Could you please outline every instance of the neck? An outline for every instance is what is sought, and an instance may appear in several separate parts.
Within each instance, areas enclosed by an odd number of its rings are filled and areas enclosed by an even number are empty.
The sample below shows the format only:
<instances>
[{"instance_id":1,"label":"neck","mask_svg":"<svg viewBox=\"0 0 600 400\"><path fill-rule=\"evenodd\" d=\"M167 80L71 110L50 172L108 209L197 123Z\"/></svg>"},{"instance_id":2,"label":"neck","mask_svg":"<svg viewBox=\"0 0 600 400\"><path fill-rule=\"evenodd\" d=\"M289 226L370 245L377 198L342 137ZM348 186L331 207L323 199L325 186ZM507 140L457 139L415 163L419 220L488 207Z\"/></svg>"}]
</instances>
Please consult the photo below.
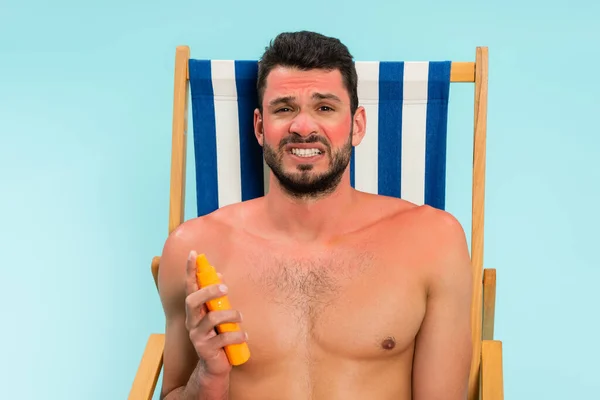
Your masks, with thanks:
<instances>
[{"instance_id":1,"label":"neck","mask_svg":"<svg viewBox=\"0 0 600 400\"><path fill-rule=\"evenodd\" d=\"M340 227L348 220L349 208L356 200L356 191L350 186L349 172L347 169L335 190L321 197L313 198L298 198L291 195L282 188L271 172L269 184L269 192L265 197L269 224L274 227L276 232L283 233L294 240L307 241L312 241L329 238L340 231Z\"/></svg>"}]
</instances>

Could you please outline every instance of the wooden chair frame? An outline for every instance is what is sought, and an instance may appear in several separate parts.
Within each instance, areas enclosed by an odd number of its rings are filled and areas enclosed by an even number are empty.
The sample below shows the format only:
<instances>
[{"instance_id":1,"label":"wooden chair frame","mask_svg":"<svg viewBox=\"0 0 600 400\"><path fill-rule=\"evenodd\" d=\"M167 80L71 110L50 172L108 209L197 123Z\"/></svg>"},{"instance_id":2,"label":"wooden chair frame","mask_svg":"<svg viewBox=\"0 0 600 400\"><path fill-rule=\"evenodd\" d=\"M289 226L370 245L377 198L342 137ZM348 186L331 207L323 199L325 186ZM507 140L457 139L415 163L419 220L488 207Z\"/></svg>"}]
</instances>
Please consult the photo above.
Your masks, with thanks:
<instances>
[{"instance_id":1,"label":"wooden chair frame","mask_svg":"<svg viewBox=\"0 0 600 400\"><path fill-rule=\"evenodd\" d=\"M471 256L473 272L472 326L473 353L469 383L469 391L468 400L504 400L503 383L502 342L493 339L496 289L496 269L483 269L485 168L488 83L488 47L477 47L475 62L451 62L451 83L474 83L474 131L472 197ZM178 46L176 50L175 63L170 188L170 199L168 233L184 222L184 206L185 196L189 79L188 62L190 58L190 50L188 46ZM151 400L157 384L163 362L164 334L151 334L148 341L128 398L130 400ZM151 263L151 271L158 290L158 271L161 257L156 256Z\"/></svg>"}]
</instances>

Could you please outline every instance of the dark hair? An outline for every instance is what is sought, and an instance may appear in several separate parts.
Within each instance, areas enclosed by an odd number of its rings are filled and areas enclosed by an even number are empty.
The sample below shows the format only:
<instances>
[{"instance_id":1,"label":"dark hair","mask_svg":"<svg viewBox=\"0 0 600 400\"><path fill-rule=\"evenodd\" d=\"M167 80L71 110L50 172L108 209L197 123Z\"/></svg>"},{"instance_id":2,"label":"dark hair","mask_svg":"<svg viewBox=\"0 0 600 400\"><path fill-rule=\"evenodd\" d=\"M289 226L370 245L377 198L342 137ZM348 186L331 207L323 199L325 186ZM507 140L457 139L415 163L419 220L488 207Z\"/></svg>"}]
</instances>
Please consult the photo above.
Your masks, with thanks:
<instances>
[{"instance_id":1,"label":"dark hair","mask_svg":"<svg viewBox=\"0 0 600 400\"><path fill-rule=\"evenodd\" d=\"M357 81L357 75L353 58L348 49L339 39L325 36L316 32L301 31L299 32L288 32L280 33L270 44L259 61L257 86L259 109L262 114L262 105L267 77L271 70L277 66L294 67L303 70L317 69L332 70L339 69L350 98L351 113L354 114L358 106Z\"/></svg>"}]
</instances>

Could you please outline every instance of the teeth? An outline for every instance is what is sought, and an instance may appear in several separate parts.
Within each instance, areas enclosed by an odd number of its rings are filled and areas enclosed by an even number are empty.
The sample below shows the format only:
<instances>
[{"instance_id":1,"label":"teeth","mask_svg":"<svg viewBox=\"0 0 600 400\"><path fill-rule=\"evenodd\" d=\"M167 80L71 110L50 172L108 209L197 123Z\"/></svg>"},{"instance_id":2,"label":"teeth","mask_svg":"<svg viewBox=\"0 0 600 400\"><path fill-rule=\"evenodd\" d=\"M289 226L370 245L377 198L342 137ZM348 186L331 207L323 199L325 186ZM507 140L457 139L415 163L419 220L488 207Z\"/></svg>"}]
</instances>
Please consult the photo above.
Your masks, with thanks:
<instances>
[{"instance_id":1,"label":"teeth","mask_svg":"<svg viewBox=\"0 0 600 400\"><path fill-rule=\"evenodd\" d=\"M309 157L321 154L321 151L318 149L303 149L293 148L291 152L295 155L302 157Z\"/></svg>"}]
</instances>

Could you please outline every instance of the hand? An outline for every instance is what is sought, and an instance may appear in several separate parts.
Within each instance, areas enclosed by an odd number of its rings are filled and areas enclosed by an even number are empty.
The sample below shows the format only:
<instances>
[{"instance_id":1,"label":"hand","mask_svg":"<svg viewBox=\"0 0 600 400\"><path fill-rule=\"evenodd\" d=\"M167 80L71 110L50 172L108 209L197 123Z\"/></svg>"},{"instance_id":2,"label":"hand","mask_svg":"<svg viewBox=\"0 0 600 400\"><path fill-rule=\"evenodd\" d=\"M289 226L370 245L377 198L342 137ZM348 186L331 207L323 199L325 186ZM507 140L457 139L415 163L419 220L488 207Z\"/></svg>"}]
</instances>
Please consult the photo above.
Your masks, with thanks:
<instances>
[{"instance_id":1,"label":"hand","mask_svg":"<svg viewBox=\"0 0 600 400\"><path fill-rule=\"evenodd\" d=\"M227 345L242 343L248 340L244 331L217 333L215 327L220 324L228 322L241 322L241 314L236 310L209 311L205 305L208 301L222 296L227 293L226 285L210 285L200 289L197 282L196 273L196 252L192 251L187 261L186 284L186 326L191 341L205 369L205 375L219 377L228 375L232 367L225 353L223 347Z\"/></svg>"}]
</instances>

